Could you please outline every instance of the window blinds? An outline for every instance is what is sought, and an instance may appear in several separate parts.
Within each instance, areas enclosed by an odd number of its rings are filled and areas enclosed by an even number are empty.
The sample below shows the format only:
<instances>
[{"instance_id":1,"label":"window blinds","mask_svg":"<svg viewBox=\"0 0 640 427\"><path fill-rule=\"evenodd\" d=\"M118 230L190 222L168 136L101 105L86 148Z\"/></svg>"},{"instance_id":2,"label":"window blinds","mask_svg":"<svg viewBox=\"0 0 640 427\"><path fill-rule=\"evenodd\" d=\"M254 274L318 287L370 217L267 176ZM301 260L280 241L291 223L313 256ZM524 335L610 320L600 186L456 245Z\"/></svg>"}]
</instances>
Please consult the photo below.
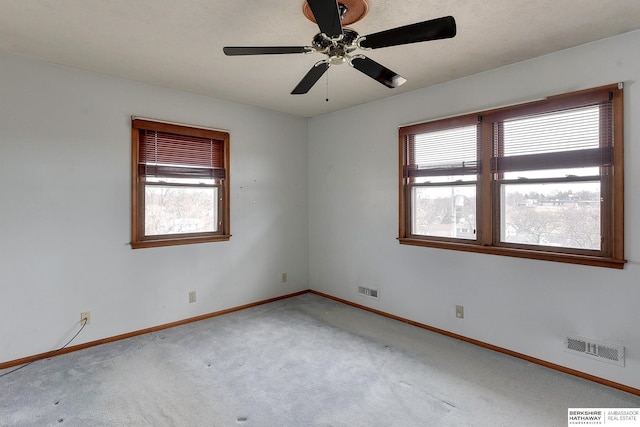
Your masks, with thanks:
<instances>
[{"instance_id":1,"label":"window blinds","mask_svg":"<svg viewBox=\"0 0 640 427\"><path fill-rule=\"evenodd\" d=\"M433 128L426 126L409 127L401 130L405 140L405 149L406 163L404 167L404 174L406 178L436 176L476 175L479 171L478 147L479 133L478 117L475 116L460 123L452 123L453 127Z\"/></svg>"},{"instance_id":2,"label":"window blinds","mask_svg":"<svg viewBox=\"0 0 640 427\"><path fill-rule=\"evenodd\" d=\"M154 125L145 125L144 120L137 124L134 119L134 128L139 129L138 172L140 176L163 178L201 178L220 179L225 178L224 151L224 141L208 136L176 134L156 129L146 129Z\"/></svg>"},{"instance_id":3,"label":"window blinds","mask_svg":"<svg viewBox=\"0 0 640 427\"><path fill-rule=\"evenodd\" d=\"M492 172L499 172L574 168L612 165L613 157L612 141L613 117L612 102L608 101L539 114L504 119L493 123L493 143Z\"/></svg>"}]
</instances>

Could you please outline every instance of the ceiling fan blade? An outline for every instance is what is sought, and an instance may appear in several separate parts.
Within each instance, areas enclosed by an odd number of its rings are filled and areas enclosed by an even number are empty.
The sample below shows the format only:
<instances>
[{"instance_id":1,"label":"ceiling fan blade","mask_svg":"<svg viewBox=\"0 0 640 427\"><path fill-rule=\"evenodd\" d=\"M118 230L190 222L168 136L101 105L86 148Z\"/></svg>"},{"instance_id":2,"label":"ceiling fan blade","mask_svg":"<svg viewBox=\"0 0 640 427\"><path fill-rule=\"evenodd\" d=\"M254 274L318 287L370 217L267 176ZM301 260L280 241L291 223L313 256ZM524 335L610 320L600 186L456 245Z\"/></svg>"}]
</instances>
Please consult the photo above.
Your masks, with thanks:
<instances>
[{"instance_id":1,"label":"ceiling fan blade","mask_svg":"<svg viewBox=\"0 0 640 427\"><path fill-rule=\"evenodd\" d=\"M452 16L448 16L396 28L367 35L360 43L360 47L375 49L384 47L400 45L439 39L450 38L456 36L456 25L455 20Z\"/></svg>"},{"instance_id":2,"label":"ceiling fan blade","mask_svg":"<svg viewBox=\"0 0 640 427\"><path fill-rule=\"evenodd\" d=\"M330 37L337 37L342 34L342 29L340 12L337 0L306 0L319 27L320 31Z\"/></svg>"},{"instance_id":3,"label":"ceiling fan blade","mask_svg":"<svg viewBox=\"0 0 640 427\"><path fill-rule=\"evenodd\" d=\"M223 50L224 54L228 56L253 55L280 54L288 54L312 52L314 48L301 46L275 46L273 47L224 47Z\"/></svg>"},{"instance_id":4,"label":"ceiling fan blade","mask_svg":"<svg viewBox=\"0 0 640 427\"><path fill-rule=\"evenodd\" d=\"M353 67L384 85L390 88L394 88L399 86L406 82L406 79L371 59L362 55L358 55L352 59L350 63Z\"/></svg>"},{"instance_id":5,"label":"ceiling fan blade","mask_svg":"<svg viewBox=\"0 0 640 427\"><path fill-rule=\"evenodd\" d=\"M322 76L328 69L330 65L328 62L321 61L315 64L292 91L291 94L306 94L311 88Z\"/></svg>"}]
</instances>

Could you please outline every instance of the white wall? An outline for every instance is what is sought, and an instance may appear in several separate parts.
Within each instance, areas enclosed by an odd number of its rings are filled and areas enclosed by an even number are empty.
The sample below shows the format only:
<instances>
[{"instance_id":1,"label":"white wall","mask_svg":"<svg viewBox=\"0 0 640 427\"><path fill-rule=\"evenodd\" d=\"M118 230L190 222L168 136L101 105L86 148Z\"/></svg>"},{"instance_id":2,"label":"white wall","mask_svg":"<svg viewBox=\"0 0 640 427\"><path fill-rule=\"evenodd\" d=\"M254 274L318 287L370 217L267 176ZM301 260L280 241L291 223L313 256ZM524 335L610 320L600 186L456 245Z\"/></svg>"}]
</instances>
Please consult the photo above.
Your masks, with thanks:
<instances>
[{"instance_id":1,"label":"white wall","mask_svg":"<svg viewBox=\"0 0 640 427\"><path fill-rule=\"evenodd\" d=\"M640 389L640 197L635 187L640 180L640 55L636 54L640 41L640 31L579 47L336 113L314 118L309 121L309 225L310 288L416 321ZM624 270L618 270L401 245L396 240L398 233L398 170L397 129L400 125L531 100L546 96L613 83L625 82L625 167L626 195L625 253L628 263ZM620 367L563 352L563 337L566 333L623 343L627 350L626 367ZM380 300L376 301L356 294L358 284L380 289ZM455 318L455 304L465 305L465 320Z\"/></svg>"},{"instance_id":2,"label":"white wall","mask_svg":"<svg viewBox=\"0 0 640 427\"><path fill-rule=\"evenodd\" d=\"M307 161L307 123L305 119L8 55L0 55L0 363L44 352L64 344L79 327L80 311L92 311L92 321L73 344L96 340L286 294L308 288ZM130 115L226 129L231 133L231 240L227 242L132 250L130 246ZM188 292L197 290L197 303L188 304ZM281 273L288 272L288 283L281 284Z\"/></svg>"}]
</instances>

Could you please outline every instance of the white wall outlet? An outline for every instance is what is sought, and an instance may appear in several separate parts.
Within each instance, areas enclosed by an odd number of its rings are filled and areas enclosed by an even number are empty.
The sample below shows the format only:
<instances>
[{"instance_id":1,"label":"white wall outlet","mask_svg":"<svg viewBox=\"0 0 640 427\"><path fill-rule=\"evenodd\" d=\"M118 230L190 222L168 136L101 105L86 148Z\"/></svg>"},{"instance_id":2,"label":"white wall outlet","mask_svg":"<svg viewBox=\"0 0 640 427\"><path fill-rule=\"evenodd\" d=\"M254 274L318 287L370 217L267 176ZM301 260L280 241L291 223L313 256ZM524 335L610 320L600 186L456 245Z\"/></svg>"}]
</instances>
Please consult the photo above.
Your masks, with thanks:
<instances>
[{"instance_id":1,"label":"white wall outlet","mask_svg":"<svg viewBox=\"0 0 640 427\"><path fill-rule=\"evenodd\" d=\"M464 318L464 307L461 305L456 305L456 317L459 318Z\"/></svg>"},{"instance_id":2,"label":"white wall outlet","mask_svg":"<svg viewBox=\"0 0 640 427\"><path fill-rule=\"evenodd\" d=\"M196 302L196 291L190 291L189 294L189 303L193 303Z\"/></svg>"},{"instance_id":3,"label":"white wall outlet","mask_svg":"<svg viewBox=\"0 0 640 427\"><path fill-rule=\"evenodd\" d=\"M285 272L286 273L282 273L281 280L282 283L286 283L288 279L288 274Z\"/></svg>"},{"instance_id":4,"label":"white wall outlet","mask_svg":"<svg viewBox=\"0 0 640 427\"><path fill-rule=\"evenodd\" d=\"M87 312L81 312L81 324L84 325L89 325L91 322L91 312L89 311L85 311Z\"/></svg>"}]
</instances>

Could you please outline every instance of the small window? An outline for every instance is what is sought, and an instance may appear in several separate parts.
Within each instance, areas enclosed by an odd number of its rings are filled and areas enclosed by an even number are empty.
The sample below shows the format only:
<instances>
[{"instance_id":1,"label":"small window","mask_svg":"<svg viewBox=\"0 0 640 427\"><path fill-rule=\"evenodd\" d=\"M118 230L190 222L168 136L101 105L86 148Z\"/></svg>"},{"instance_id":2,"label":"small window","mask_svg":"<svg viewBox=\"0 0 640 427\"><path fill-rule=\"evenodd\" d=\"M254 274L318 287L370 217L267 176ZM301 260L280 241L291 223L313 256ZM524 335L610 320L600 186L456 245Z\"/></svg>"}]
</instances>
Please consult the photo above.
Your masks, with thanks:
<instances>
[{"instance_id":1,"label":"small window","mask_svg":"<svg viewBox=\"0 0 640 427\"><path fill-rule=\"evenodd\" d=\"M229 240L229 134L225 132L139 119L132 119L132 248L139 248Z\"/></svg>"},{"instance_id":2,"label":"small window","mask_svg":"<svg viewBox=\"0 0 640 427\"><path fill-rule=\"evenodd\" d=\"M623 213L622 88L613 85L550 98L542 101L409 126L400 129L401 192L400 197L400 243L618 268L624 266Z\"/></svg>"}]
</instances>

